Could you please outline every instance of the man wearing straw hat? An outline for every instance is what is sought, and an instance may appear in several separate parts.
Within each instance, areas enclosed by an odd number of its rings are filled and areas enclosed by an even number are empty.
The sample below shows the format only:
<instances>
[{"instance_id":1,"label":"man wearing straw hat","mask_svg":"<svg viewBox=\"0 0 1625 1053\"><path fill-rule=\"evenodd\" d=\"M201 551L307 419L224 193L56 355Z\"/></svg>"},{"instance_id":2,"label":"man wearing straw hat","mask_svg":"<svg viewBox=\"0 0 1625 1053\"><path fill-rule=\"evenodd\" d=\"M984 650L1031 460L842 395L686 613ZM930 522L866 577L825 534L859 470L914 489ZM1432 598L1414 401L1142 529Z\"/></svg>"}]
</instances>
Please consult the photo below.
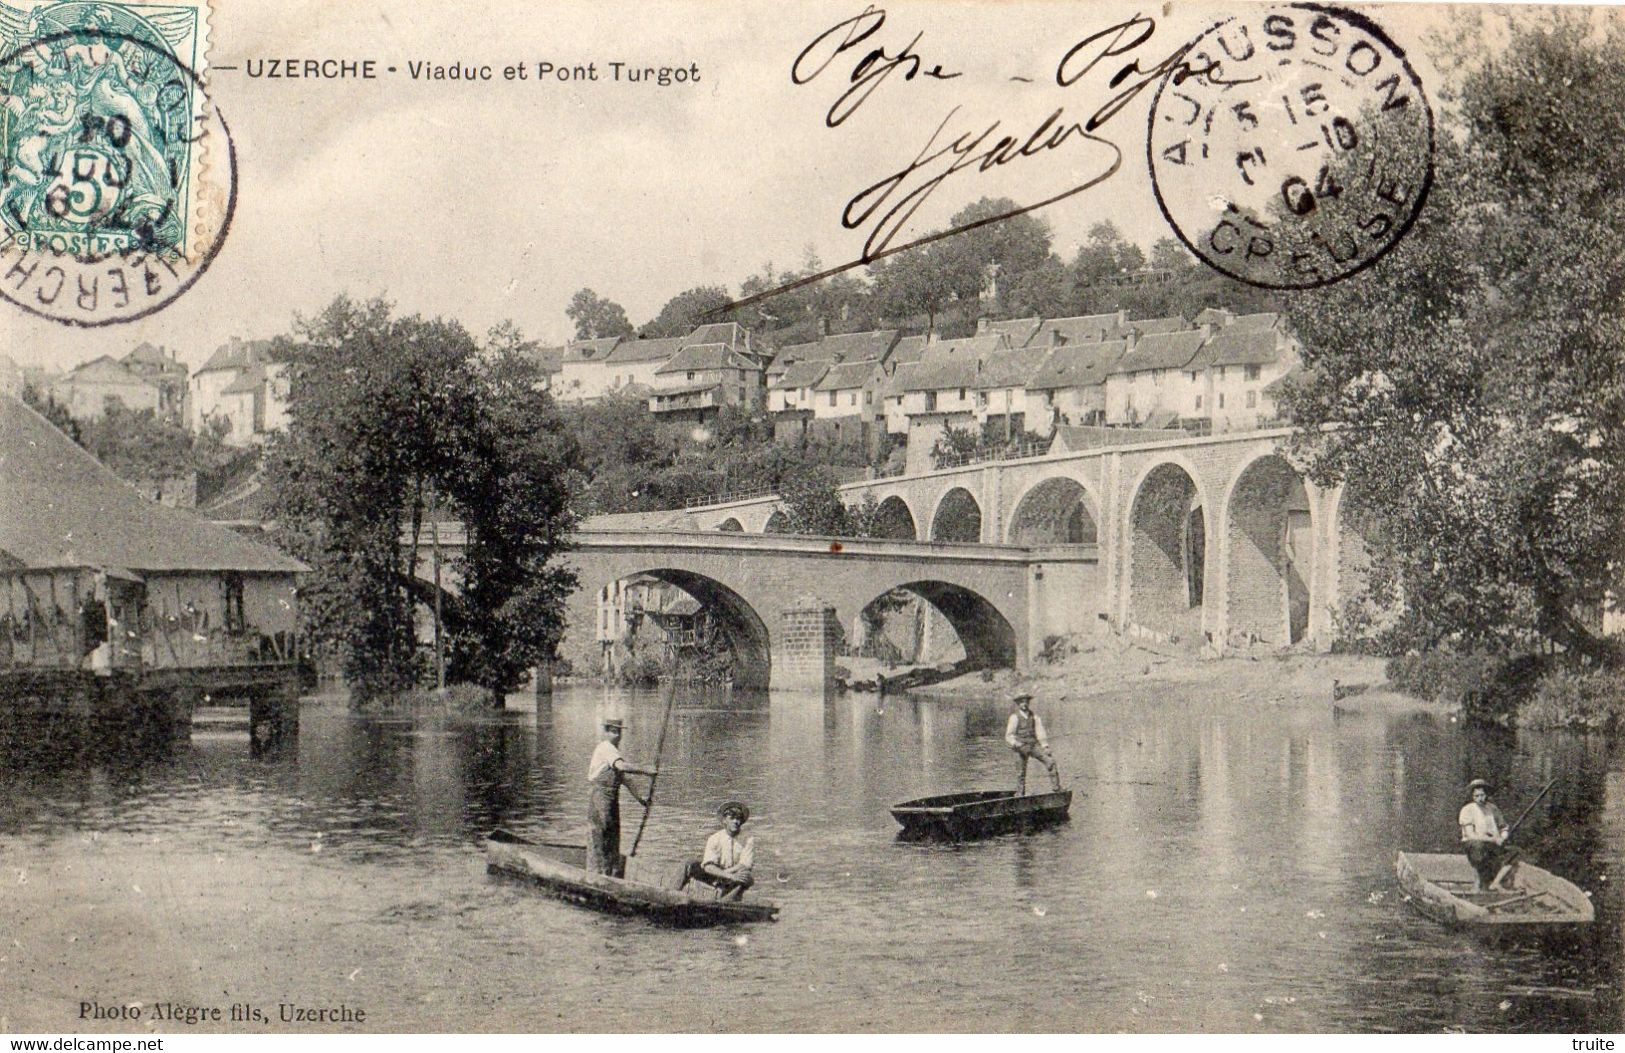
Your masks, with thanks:
<instances>
[{"instance_id":1,"label":"man wearing straw hat","mask_svg":"<svg viewBox=\"0 0 1625 1053\"><path fill-rule=\"evenodd\" d=\"M618 718L607 718L602 725L603 736L590 759L587 776L590 787L589 808L588 871L611 876L621 876L623 865L620 849L619 791L627 774L654 776L657 770L635 767L625 762L618 748L624 729L623 721ZM646 808L649 802L637 794L630 784L626 784L629 792Z\"/></svg>"},{"instance_id":2,"label":"man wearing straw hat","mask_svg":"<svg viewBox=\"0 0 1625 1053\"><path fill-rule=\"evenodd\" d=\"M703 858L699 861L688 863L678 887L683 889L691 879L718 889L720 899L739 899L753 883L754 838L741 837L741 829L750 816L749 808L741 802L731 801L718 808L720 829L706 841Z\"/></svg>"}]
</instances>

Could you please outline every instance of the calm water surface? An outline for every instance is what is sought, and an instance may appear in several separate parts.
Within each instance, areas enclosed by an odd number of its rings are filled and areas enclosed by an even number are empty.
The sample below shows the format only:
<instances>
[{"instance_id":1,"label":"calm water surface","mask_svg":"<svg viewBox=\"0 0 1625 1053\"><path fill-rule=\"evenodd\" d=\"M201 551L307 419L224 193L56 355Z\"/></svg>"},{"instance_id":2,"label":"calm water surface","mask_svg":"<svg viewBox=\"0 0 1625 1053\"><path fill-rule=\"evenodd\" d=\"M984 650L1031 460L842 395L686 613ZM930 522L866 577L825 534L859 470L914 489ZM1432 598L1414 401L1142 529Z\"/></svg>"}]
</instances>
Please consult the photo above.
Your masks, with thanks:
<instances>
[{"instance_id":1,"label":"calm water surface","mask_svg":"<svg viewBox=\"0 0 1625 1053\"><path fill-rule=\"evenodd\" d=\"M796 695L677 696L656 808L639 856L664 865L699 853L717 803L736 796L752 805L759 891L782 904L778 925L676 932L572 908L485 874L476 839L496 825L534 836L583 830L586 762L602 712L625 711L629 758L649 758L663 712L662 696L571 687L540 706L477 718L376 718L307 703L296 756L251 761L244 737L198 738L171 756L57 770L35 764L0 771L0 1030L128 1030L130 1025L79 1019L79 1002L255 1006L276 1030L279 1003L365 1009L365 1030L828 1030L1619 1031L1622 852L1625 841L1625 759L1599 737L1468 733L1441 715L1382 712L1334 714L1323 702L1262 706L1176 686L1042 707L1058 762L1077 795L1068 826L956 847L897 843L887 806L913 796L1008 784L1012 765L1001 740L1005 708L984 703ZM1568 947L1488 946L1414 915L1392 879L1395 849L1453 850L1461 785L1488 772L1510 818L1551 775L1562 778L1519 835L1538 860L1592 892L1599 918L1585 939ZM628 847L641 808L623 797Z\"/></svg>"}]
</instances>

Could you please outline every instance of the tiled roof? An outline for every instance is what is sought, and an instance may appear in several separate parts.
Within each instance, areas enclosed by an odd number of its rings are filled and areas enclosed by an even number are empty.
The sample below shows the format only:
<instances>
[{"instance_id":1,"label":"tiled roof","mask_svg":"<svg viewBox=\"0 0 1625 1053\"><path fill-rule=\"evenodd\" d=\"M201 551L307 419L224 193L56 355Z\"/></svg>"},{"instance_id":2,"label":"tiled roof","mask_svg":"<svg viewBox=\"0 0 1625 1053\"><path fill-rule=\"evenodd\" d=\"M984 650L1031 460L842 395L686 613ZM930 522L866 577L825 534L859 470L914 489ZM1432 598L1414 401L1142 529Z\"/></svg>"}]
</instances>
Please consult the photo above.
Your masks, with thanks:
<instances>
[{"instance_id":1,"label":"tiled roof","mask_svg":"<svg viewBox=\"0 0 1625 1053\"><path fill-rule=\"evenodd\" d=\"M1021 348L1027 345L1042 324L1042 320L1037 317L1016 319L991 320L986 324L985 332L1002 334L1007 337L1012 348Z\"/></svg>"},{"instance_id":2,"label":"tiled roof","mask_svg":"<svg viewBox=\"0 0 1625 1053\"><path fill-rule=\"evenodd\" d=\"M1268 329L1276 327L1280 319L1279 314L1272 312L1257 313L1237 316L1228 324L1232 327L1247 329Z\"/></svg>"},{"instance_id":3,"label":"tiled roof","mask_svg":"<svg viewBox=\"0 0 1625 1053\"><path fill-rule=\"evenodd\" d=\"M946 340L927 345L921 357L924 362L939 361L949 358L969 357L977 361L982 361L1001 351L1010 350L1008 338L1003 333L990 333L971 337Z\"/></svg>"},{"instance_id":4,"label":"tiled roof","mask_svg":"<svg viewBox=\"0 0 1625 1053\"><path fill-rule=\"evenodd\" d=\"M978 390L987 390L1024 387L1043 362L1048 352L1047 348L1024 348L995 355L985 361L976 386Z\"/></svg>"},{"instance_id":5,"label":"tiled roof","mask_svg":"<svg viewBox=\"0 0 1625 1053\"><path fill-rule=\"evenodd\" d=\"M1049 319L1044 320L1031 341L1031 345L1042 346L1052 346L1110 339L1120 335L1119 326L1121 316L1118 312L1094 315Z\"/></svg>"},{"instance_id":6,"label":"tiled roof","mask_svg":"<svg viewBox=\"0 0 1625 1053\"><path fill-rule=\"evenodd\" d=\"M268 359L271 346L271 341L243 341L234 337L217 349L197 372L199 374L215 370L239 369Z\"/></svg>"},{"instance_id":7,"label":"tiled roof","mask_svg":"<svg viewBox=\"0 0 1625 1053\"><path fill-rule=\"evenodd\" d=\"M869 359L836 364L831 367L817 386L818 391L831 391L861 388L878 374L884 375L877 360Z\"/></svg>"},{"instance_id":8,"label":"tiled roof","mask_svg":"<svg viewBox=\"0 0 1625 1053\"><path fill-rule=\"evenodd\" d=\"M162 349L144 341L123 358L124 363L139 363L145 366L156 367L161 372L186 373L186 366L172 357Z\"/></svg>"},{"instance_id":9,"label":"tiled roof","mask_svg":"<svg viewBox=\"0 0 1625 1053\"><path fill-rule=\"evenodd\" d=\"M1192 362L1202 345L1205 335L1202 330L1185 330L1172 333L1155 333L1142 337L1132 349L1128 350L1111 370L1113 375L1161 369L1182 369Z\"/></svg>"},{"instance_id":10,"label":"tiled roof","mask_svg":"<svg viewBox=\"0 0 1625 1053\"><path fill-rule=\"evenodd\" d=\"M722 343L691 344L684 347L656 372L660 374L702 370L713 370L722 368L756 370L760 368L757 363Z\"/></svg>"},{"instance_id":11,"label":"tiled roof","mask_svg":"<svg viewBox=\"0 0 1625 1053\"><path fill-rule=\"evenodd\" d=\"M919 366L919 362L905 362L898 365L887 382L881 390L881 399L900 397L908 390L907 384L913 373Z\"/></svg>"},{"instance_id":12,"label":"tiled roof","mask_svg":"<svg viewBox=\"0 0 1625 1053\"><path fill-rule=\"evenodd\" d=\"M1188 329L1188 324L1182 317L1175 316L1148 319L1130 319L1123 324L1123 330L1136 330L1141 336L1175 332Z\"/></svg>"},{"instance_id":13,"label":"tiled roof","mask_svg":"<svg viewBox=\"0 0 1625 1053\"><path fill-rule=\"evenodd\" d=\"M969 354L950 356L934 357L929 353L922 361L913 365L904 384L904 391L935 391L975 387L979 377L979 360Z\"/></svg>"},{"instance_id":14,"label":"tiled roof","mask_svg":"<svg viewBox=\"0 0 1625 1053\"><path fill-rule=\"evenodd\" d=\"M570 362L603 361L623 342L628 342L626 337L610 337L571 341L565 345L563 360Z\"/></svg>"},{"instance_id":15,"label":"tiled roof","mask_svg":"<svg viewBox=\"0 0 1625 1053\"><path fill-rule=\"evenodd\" d=\"M561 371L566 348L562 346L555 346L545 347L532 344L522 348L520 352L536 363L544 374L555 374Z\"/></svg>"},{"instance_id":16,"label":"tiled roof","mask_svg":"<svg viewBox=\"0 0 1625 1053\"><path fill-rule=\"evenodd\" d=\"M145 499L34 411L12 397L0 396L0 509L0 560L30 567L118 567L140 572L193 570L292 573L309 569L282 553L199 518L188 511L162 506Z\"/></svg>"},{"instance_id":17,"label":"tiled roof","mask_svg":"<svg viewBox=\"0 0 1625 1053\"><path fill-rule=\"evenodd\" d=\"M1210 365L1221 366L1267 364L1283 360L1287 356L1278 333L1270 328L1244 328L1232 325L1215 334L1204 351Z\"/></svg>"},{"instance_id":18,"label":"tiled roof","mask_svg":"<svg viewBox=\"0 0 1625 1053\"><path fill-rule=\"evenodd\" d=\"M869 360L883 360L898 340L898 330L880 330L828 335L818 345L823 349L831 353L838 362L851 362Z\"/></svg>"},{"instance_id":19,"label":"tiled roof","mask_svg":"<svg viewBox=\"0 0 1625 1053\"><path fill-rule=\"evenodd\" d=\"M1108 341L1065 345L1052 350L1027 384L1027 390L1057 390L1100 386L1124 353L1127 345L1125 340Z\"/></svg>"},{"instance_id":20,"label":"tiled roof","mask_svg":"<svg viewBox=\"0 0 1625 1053\"><path fill-rule=\"evenodd\" d=\"M814 360L793 363L780 378L770 386L775 390L786 390L815 387L830 367L827 362Z\"/></svg>"},{"instance_id":21,"label":"tiled roof","mask_svg":"<svg viewBox=\"0 0 1625 1053\"><path fill-rule=\"evenodd\" d=\"M663 338L626 340L618 344L602 361L619 364L664 361L677 353L689 340L688 336Z\"/></svg>"},{"instance_id":22,"label":"tiled roof","mask_svg":"<svg viewBox=\"0 0 1625 1053\"><path fill-rule=\"evenodd\" d=\"M147 380L110 356L104 355L75 367L65 378L70 383L75 380L92 380L113 383L138 384L148 384Z\"/></svg>"},{"instance_id":23,"label":"tiled roof","mask_svg":"<svg viewBox=\"0 0 1625 1053\"><path fill-rule=\"evenodd\" d=\"M700 325L685 339L684 344L708 344L719 343L735 347L746 342L745 332L737 322L723 322Z\"/></svg>"},{"instance_id":24,"label":"tiled roof","mask_svg":"<svg viewBox=\"0 0 1625 1053\"><path fill-rule=\"evenodd\" d=\"M919 361L927 345L927 337L923 335L904 336L896 342L886 360L886 365L892 366Z\"/></svg>"}]
</instances>

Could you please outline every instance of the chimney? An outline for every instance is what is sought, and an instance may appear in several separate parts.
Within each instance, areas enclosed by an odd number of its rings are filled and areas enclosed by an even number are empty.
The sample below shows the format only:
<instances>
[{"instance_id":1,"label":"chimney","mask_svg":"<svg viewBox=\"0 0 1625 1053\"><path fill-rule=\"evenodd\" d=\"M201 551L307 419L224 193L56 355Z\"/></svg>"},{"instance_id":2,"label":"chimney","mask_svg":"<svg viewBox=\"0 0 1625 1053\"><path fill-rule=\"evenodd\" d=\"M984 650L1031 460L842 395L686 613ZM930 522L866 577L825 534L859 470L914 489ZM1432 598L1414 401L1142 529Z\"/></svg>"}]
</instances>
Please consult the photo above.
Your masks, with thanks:
<instances>
[{"instance_id":1,"label":"chimney","mask_svg":"<svg viewBox=\"0 0 1625 1053\"><path fill-rule=\"evenodd\" d=\"M1133 351L1137 344L1140 334L1138 330L1134 328L1130 328L1125 332L1126 347L1125 351Z\"/></svg>"},{"instance_id":2,"label":"chimney","mask_svg":"<svg viewBox=\"0 0 1625 1053\"><path fill-rule=\"evenodd\" d=\"M1214 331L1214 326L1212 322L1206 322L1199 327L1202 335L1203 342L1211 338Z\"/></svg>"},{"instance_id":3,"label":"chimney","mask_svg":"<svg viewBox=\"0 0 1625 1053\"><path fill-rule=\"evenodd\" d=\"M987 332L990 324L990 319L985 316L980 316L977 322L977 332L979 335Z\"/></svg>"}]
</instances>

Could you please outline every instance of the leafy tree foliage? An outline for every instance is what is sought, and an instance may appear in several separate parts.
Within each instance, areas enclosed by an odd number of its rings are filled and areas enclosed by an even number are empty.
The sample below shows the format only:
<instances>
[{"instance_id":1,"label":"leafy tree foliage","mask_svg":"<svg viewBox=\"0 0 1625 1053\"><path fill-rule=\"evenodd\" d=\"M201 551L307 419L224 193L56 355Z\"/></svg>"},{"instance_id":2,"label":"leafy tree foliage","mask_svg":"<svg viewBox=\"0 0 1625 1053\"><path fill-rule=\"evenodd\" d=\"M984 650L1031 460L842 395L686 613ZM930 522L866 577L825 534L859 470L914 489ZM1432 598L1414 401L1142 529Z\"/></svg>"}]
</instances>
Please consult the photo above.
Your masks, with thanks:
<instances>
[{"instance_id":1,"label":"leafy tree foliage","mask_svg":"<svg viewBox=\"0 0 1625 1053\"><path fill-rule=\"evenodd\" d=\"M1511 19L1507 46L1490 48L1469 34L1452 50L1482 58L1457 74L1452 133L1441 141L1433 190L1415 227L1380 264L1359 276L1291 300L1310 371L1287 396L1301 430L1298 441L1318 481L1346 483L1345 506L1366 510L1382 537L1378 570L1404 604L1398 640L1414 647L1447 642L1512 649L1545 638L1575 653L1608 658L1594 618L1625 561L1625 274L1618 257L1625 235L1625 172L1613 160L1625 155L1625 110L1596 106L1596 100L1625 98L1625 33L1611 20L1599 28L1577 13Z\"/></svg>"},{"instance_id":2,"label":"leafy tree foliage","mask_svg":"<svg viewBox=\"0 0 1625 1053\"><path fill-rule=\"evenodd\" d=\"M245 455L223 443L226 425L223 421L212 422L203 432L194 433L177 423L158 416L151 410L133 410L116 401L110 402L103 413L94 419L75 420L66 407L31 385L25 388L23 399L125 481L145 488L148 484L195 475L204 476L223 470Z\"/></svg>"},{"instance_id":3,"label":"leafy tree foliage","mask_svg":"<svg viewBox=\"0 0 1625 1053\"><path fill-rule=\"evenodd\" d=\"M516 687L524 668L550 657L560 634L560 604L572 578L552 563L572 522L571 493L576 455L511 327L494 333L495 346L486 354L457 323L392 316L390 305L378 299L360 303L341 297L276 343L291 364L290 426L268 447L266 477L283 544L317 571L305 590L307 617L316 636L340 642L357 700L409 690L425 672L415 641L414 600L433 601L413 572L424 545L427 516L454 515L467 527L467 551L448 571L464 583L460 601L446 600L449 676L498 692Z\"/></svg>"},{"instance_id":4,"label":"leafy tree foliage","mask_svg":"<svg viewBox=\"0 0 1625 1053\"><path fill-rule=\"evenodd\" d=\"M582 340L621 336L628 337L634 335L634 329L621 305L600 296L590 288L582 288L575 293L566 309L566 313L575 326L575 337Z\"/></svg>"},{"instance_id":5,"label":"leafy tree foliage","mask_svg":"<svg viewBox=\"0 0 1625 1053\"><path fill-rule=\"evenodd\" d=\"M721 312L733 301L725 288L718 286L700 286L681 292L666 303L655 318L642 327L641 336L648 338L670 337L686 335L702 324L722 320Z\"/></svg>"}]
</instances>

